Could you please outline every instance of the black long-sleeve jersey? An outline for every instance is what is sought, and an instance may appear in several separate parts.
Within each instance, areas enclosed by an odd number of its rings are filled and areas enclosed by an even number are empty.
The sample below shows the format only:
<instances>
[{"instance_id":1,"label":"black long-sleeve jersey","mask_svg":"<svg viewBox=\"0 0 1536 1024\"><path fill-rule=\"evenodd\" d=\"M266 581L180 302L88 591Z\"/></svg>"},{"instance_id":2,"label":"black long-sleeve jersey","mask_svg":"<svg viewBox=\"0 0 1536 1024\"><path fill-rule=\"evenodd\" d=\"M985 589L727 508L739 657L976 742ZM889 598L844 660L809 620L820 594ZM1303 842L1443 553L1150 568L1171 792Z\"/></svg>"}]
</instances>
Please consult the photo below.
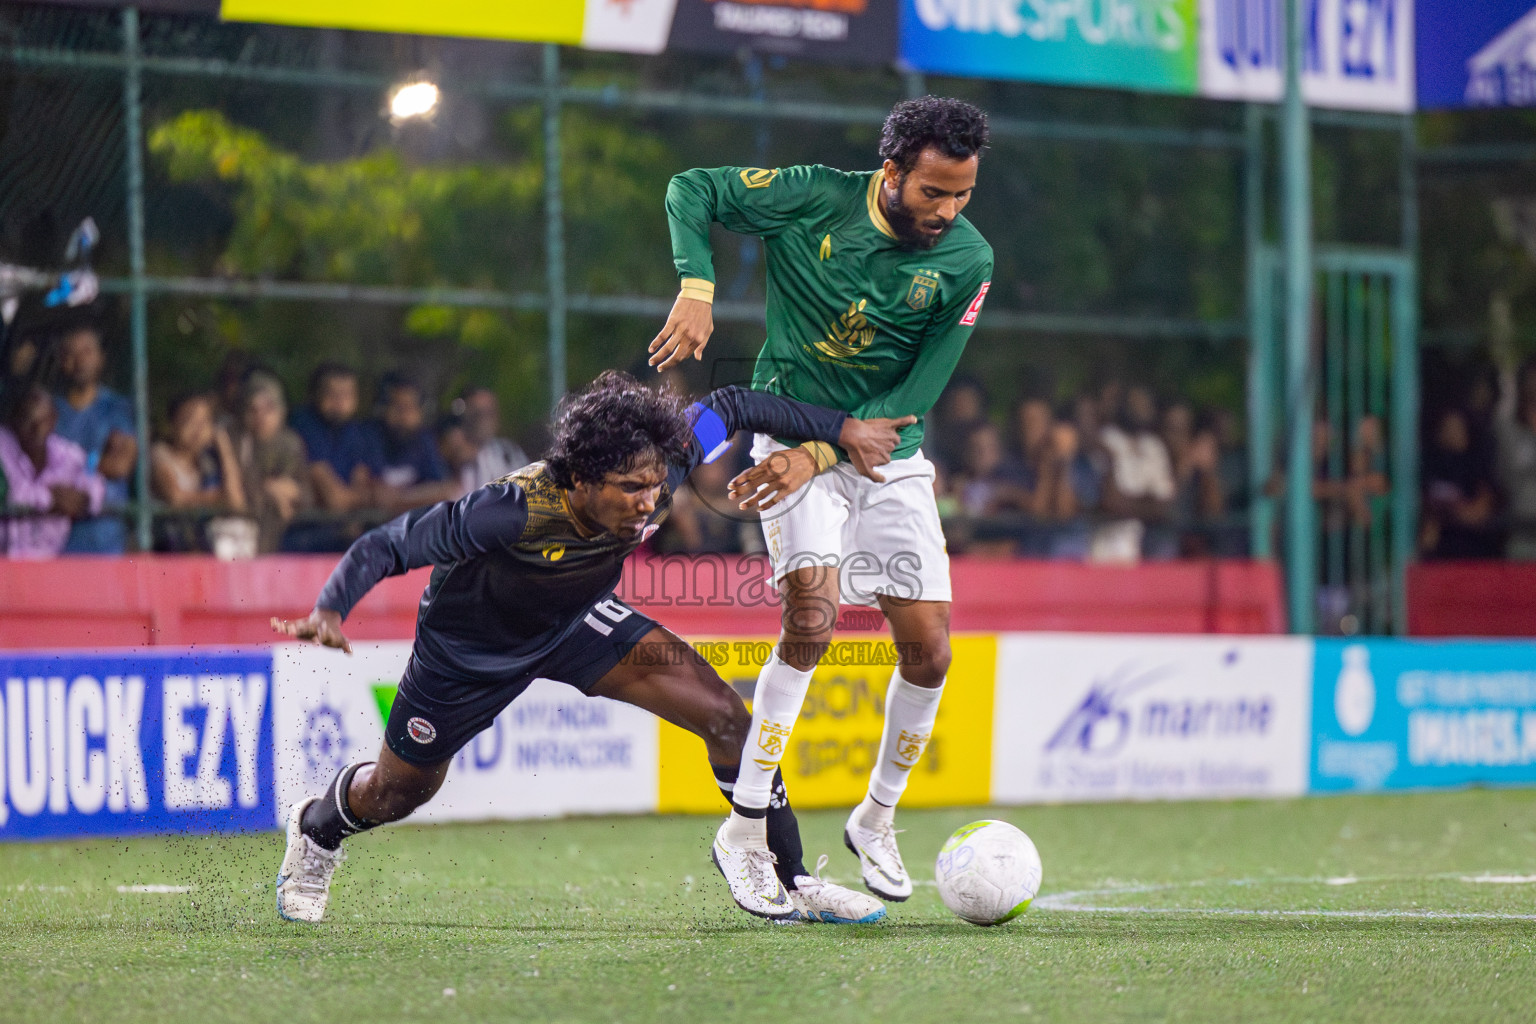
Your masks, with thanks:
<instances>
[{"instance_id":1,"label":"black long-sleeve jersey","mask_svg":"<svg viewBox=\"0 0 1536 1024\"><path fill-rule=\"evenodd\" d=\"M737 430L836 444L847 414L765 393L730 387L716 390L690 409L694 435L681 462L671 465L646 529L632 540L586 530L573 516L566 492L552 481L541 461L452 501L413 510L363 535L350 547L332 573L315 604L346 616L359 600L383 578L430 564L435 567L419 605L414 656L428 670L452 678L498 680L553 651L595 603L607 597L620 581L623 562L670 513L673 495L694 467L711 459Z\"/></svg>"}]
</instances>

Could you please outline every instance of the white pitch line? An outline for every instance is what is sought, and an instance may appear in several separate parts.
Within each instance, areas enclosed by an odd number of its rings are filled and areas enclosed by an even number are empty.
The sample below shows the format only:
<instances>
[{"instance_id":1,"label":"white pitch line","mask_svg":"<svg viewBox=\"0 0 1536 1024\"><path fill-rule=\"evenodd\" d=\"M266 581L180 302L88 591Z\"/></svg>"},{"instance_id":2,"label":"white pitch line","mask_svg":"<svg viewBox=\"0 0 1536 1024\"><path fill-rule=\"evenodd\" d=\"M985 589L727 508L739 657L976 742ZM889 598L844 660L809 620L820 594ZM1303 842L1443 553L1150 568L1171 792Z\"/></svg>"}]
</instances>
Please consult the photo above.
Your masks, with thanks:
<instances>
[{"instance_id":1,"label":"white pitch line","mask_svg":"<svg viewBox=\"0 0 1536 1024\"><path fill-rule=\"evenodd\" d=\"M1081 901L1097 898L1220 885L1250 887L1285 884L1340 885L1371 881L1405 880L1402 878L1357 879L1350 877L1346 879L1245 879L1221 881L1200 880L1184 883L1153 884L1056 893L1037 898L1032 907L1048 911L1101 914L1213 916L1267 918L1392 919L1470 921L1481 920L1536 921L1536 913L1528 914L1470 911L1461 912L1426 909L1404 909L1354 910L1160 907L1125 905L1104 905ZM1470 882L1498 881L1505 884L1528 881L1536 882L1536 877L1520 876L1405 876L1417 880L1431 879Z\"/></svg>"},{"instance_id":2,"label":"white pitch line","mask_svg":"<svg viewBox=\"0 0 1536 1024\"><path fill-rule=\"evenodd\" d=\"M138 884L136 885L117 885L116 892L123 894L183 894L192 892L191 886L181 885L151 884Z\"/></svg>"}]
</instances>

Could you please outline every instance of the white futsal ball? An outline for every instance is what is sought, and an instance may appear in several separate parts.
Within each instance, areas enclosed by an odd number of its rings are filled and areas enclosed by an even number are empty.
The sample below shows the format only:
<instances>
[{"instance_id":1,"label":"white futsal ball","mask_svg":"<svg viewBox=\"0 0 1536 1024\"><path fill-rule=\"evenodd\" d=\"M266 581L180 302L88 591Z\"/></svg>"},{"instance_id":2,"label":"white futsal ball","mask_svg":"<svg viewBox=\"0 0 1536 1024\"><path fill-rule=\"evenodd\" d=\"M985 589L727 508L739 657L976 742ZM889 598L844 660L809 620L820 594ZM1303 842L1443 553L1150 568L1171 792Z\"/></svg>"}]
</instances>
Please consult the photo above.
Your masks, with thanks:
<instances>
[{"instance_id":1,"label":"white futsal ball","mask_svg":"<svg viewBox=\"0 0 1536 1024\"><path fill-rule=\"evenodd\" d=\"M1007 822L983 819L961 827L944 844L936 860L935 873L938 890L946 906L961 919L979 925L996 925L1012 919L1026 910L1039 890L1043 869L1039 855L1033 843L1025 833Z\"/></svg>"}]
</instances>

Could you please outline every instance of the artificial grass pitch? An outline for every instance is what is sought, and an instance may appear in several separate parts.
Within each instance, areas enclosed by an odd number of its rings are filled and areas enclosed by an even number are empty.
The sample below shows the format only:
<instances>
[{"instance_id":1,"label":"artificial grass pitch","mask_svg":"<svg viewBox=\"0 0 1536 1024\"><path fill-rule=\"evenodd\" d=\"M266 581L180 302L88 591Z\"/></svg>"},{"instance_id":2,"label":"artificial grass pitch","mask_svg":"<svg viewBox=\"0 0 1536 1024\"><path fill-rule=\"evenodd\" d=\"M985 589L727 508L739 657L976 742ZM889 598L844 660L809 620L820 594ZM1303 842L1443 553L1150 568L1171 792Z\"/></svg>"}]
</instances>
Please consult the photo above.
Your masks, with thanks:
<instances>
[{"instance_id":1,"label":"artificial grass pitch","mask_svg":"<svg viewBox=\"0 0 1536 1024\"><path fill-rule=\"evenodd\" d=\"M350 840L324 925L292 925L276 918L272 882L282 853L278 835L0 845L0 1021L461 1021L793 1021L1186 1020L1529 1021L1536 1013L1536 792L1478 791L1289 801L902 811L902 847L919 889L879 926L773 926L736 911L706 855L715 819L640 817L393 828ZM933 856L951 829L980 817L1003 817L1030 833L1043 857L1046 883L1034 908L1008 925L981 930L952 918L931 886ZM801 814L809 854L831 853L828 875L853 884L857 865L841 845L842 812Z\"/></svg>"}]
</instances>

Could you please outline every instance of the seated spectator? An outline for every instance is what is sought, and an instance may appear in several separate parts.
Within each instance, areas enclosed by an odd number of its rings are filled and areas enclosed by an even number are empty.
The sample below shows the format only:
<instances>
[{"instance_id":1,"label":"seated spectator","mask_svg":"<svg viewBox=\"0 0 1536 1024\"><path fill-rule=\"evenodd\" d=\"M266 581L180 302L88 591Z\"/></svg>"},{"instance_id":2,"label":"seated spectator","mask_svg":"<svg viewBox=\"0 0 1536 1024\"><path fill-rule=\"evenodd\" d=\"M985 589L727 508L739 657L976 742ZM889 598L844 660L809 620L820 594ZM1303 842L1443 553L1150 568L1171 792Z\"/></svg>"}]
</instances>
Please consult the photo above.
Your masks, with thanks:
<instances>
[{"instance_id":1,"label":"seated spectator","mask_svg":"<svg viewBox=\"0 0 1536 1024\"><path fill-rule=\"evenodd\" d=\"M243 417L244 385L249 376L258 366L247 352L232 348L225 355L216 374L214 393L217 404L215 410L215 421L231 438L240 432Z\"/></svg>"},{"instance_id":2,"label":"seated spectator","mask_svg":"<svg viewBox=\"0 0 1536 1024\"><path fill-rule=\"evenodd\" d=\"M1536 560L1536 356L1522 363L1516 378L1514 416L1498 422L1498 477L1507 502L1508 534L1505 551L1508 558L1525 561Z\"/></svg>"},{"instance_id":3,"label":"seated spectator","mask_svg":"<svg viewBox=\"0 0 1536 1024\"><path fill-rule=\"evenodd\" d=\"M258 526L258 551L268 553L278 550L286 530L296 514L311 507L310 470L303 442L295 432L284 425L287 411L282 384L273 374L258 370L250 374L244 387L245 396L241 432L234 442L248 511L255 516Z\"/></svg>"},{"instance_id":4,"label":"seated spectator","mask_svg":"<svg viewBox=\"0 0 1536 1024\"><path fill-rule=\"evenodd\" d=\"M1105 512L1117 520L1101 527L1094 537L1094 558L1110 561L1133 561L1136 557L1171 558L1177 554L1176 535L1168 527L1176 491L1172 465L1166 445L1156 431L1157 405L1151 390L1141 385L1126 389L1121 417L1103 428L1099 437L1110 458L1110 468L1105 480L1103 503Z\"/></svg>"},{"instance_id":5,"label":"seated spectator","mask_svg":"<svg viewBox=\"0 0 1536 1024\"><path fill-rule=\"evenodd\" d=\"M974 378L956 375L951 381L933 410L924 420L924 447L930 458L953 473L963 464L967 437L971 428L985 419L987 414L988 396L982 384Z\"/></svg>"},{"instance_id":6,"label":"seated spectator","mask_svg":"<svg viewBox=\"0 0 1536 1024\"><path fill-rule=\"evenodd\" d=\"M461 472L460 486L466 492L503 477L526 465L531 461L522 448L509 439L500 436L501 428L499 402L494 392L485 386L472 386L464 390L455 406L455 412L462 416L467 437L477 448L476 462L471 473Z\"/></svg>"},{"instance_id":7,"label":"seated spectator","mask_svg":"<svg viewBox=\"0 0 1536 1024\"><path fill-rule=\"evenodd\" d=\"M389 374L381 381L379 395L380 418L371 424L381 462L376 491L376 504L393 513L456 497L460 490L458 482L450 480L448 469L438 451L433 433L425 427L424 394L418 384L398 374Z\"/></svg>"},{"instance_id":8,"label":"seated spectator","mask_svg":"<svg viewBox=\"0 0 1536 1024\"><path fill-rule=\"evenodd\" d=\"M1178 533L1177 543L1180 554L1186 557L1208 556L1212 550L1207 529L1218 521L1225 511L1220 477L1218 471L1218 447L1214 433L1207 430L1196 433L1194 412L1186 402L1174 402L1165 409L1162 418L1162 438L1169 452L1175 489L1171 518L1171 524Z\"/></svg>"},{"instance_id":9,"label":"seated spectator","mask_svg":"<svg viewBox=\"0 0 1536 1024\"><path fill-rule=\"evenodd\" d=\"M1020 466L1007 459L1000 432L992 423L983 420L972 424L966 433L960 465L953 474L951 482L963 511L973 517L985 517L1025 507L1027 495Z\"/></svg>"},{"instance_id":10,"label":"seated spectator","mask_svg":"<svg viewBox=\"0 0 1536 1024\"><path fill-rule=\"evenodd\" d=\"M1472 430L1464 411L1449 407L1435 416L1429 447L1424 453L1421 474L1423 505L1419 544L1425 559L1455 559L1498 558L1503 550L1503 538L1497 522L1497 501L1493 466L1474 448Z\"/></svg>"},{"instance_id":11,"label":"seated spectator","mask_svg":"<svg viewBox=\"0 0 1536 1024\"><path fill-rule=\"evenodd\" d=\"M1104 481L1110 470L1110 457L1102 442L1103 419L1099 414L1099 401L1088 395L1081 395L1072 402L1069 419L1064 413L1063 419L1071 424L1075 431L1077 447L1073 470L1079 509L1083 513L1097 512L1101 507Z\"/></svg>"},{"instance_id":12,"label":"seated spectator","mask_svg":"<svg viewBox=\"0 0 1536 1024\"><path fill-rule=\"evenodd\" d=\"M458 493L462 495L475 488L466 485L468 480L478 479L477 466L479 450L470 439L462 416L449 413L439 418L435 432L437 451L454 480L458 482Z\"/></svg>"},{"instance_id":13,"label":"seated spectator","mask_svg":"<svg viewBox=\"0 0 1536 1024\"><path fill-rule=\"evenodd\" d=\"M133 403L101 383L106 365L101 335L95 325L79 324L67 330L61 340L60 365L65 390L56 400L59 436L77 443L86 452L86 468L98 474L105 480L105 496L95 513L74 522L65 551L69 553L122 554L126 547L127 531L122 514L128 502L128 481L135 469L139 449Z\"/></svg>"},{"instance_id":14,"label":"seated spectator","mask_svg":"<svg viewBox=\"0 0 1536 1024\"><path fill-rule=\"evenodd\" d=\"M176 510L202 510L212 513L245 512L245 500L239 464L230 437L222 427L215 427L214 401L210 395L194 394L174 399L169 408L170 428L168 437L151 446L151 482L155 497ZM170 518L160 527L161 546L169 550L188 551L204 549L197 522L182 518Z\"/></svg>"},{"instance_id":15,"label":"seated spectator","mask_svg":"<svg viewBox=\"0 0 1536 1024\"><path fill-rule=\"evenodd\" d=\"M16 559L42 559L55 557L64 552L73 524L101 512L105 494L105 479L87 468L87 455L80 446L54 432L59 417L53 397L39 385L33 385L12 396L0 434L0 466L8 483L8 504L11 509L28 514L13 514L4 520L4 555Z\"/></svg>"},{"instance_id":16,"label":"seated spectator","mask_svg":"<svg viewBox=\"0 0 1536 1024\"><path fill-rule=\"evenodd\" d=\"M360 403L358 377L355 371L335 363L326 363L317 368L310 378L310 406L295 412L291 427L303 442L309 461L309 476L317 504L323 510L345 514L374 505L376 487L383 465L376 432L356 418Z\"/></svg>"}]
</instances>

